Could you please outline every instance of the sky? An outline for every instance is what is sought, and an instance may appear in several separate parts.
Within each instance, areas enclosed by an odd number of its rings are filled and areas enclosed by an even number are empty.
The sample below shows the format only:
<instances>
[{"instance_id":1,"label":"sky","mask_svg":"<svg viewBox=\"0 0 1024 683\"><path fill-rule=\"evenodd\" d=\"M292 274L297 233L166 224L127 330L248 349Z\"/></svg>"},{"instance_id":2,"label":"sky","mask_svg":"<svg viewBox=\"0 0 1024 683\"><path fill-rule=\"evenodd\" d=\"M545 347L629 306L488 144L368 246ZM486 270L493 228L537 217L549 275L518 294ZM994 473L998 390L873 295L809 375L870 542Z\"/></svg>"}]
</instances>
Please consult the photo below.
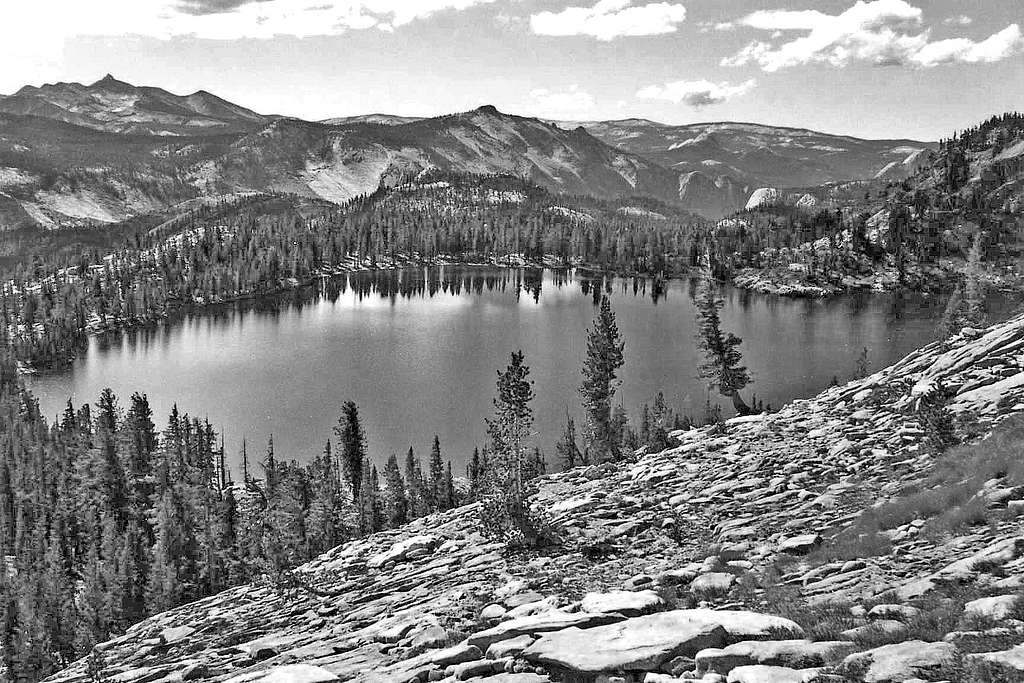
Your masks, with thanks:
<instances>
[{"instance_id":1,"label":"sky","mask_svg":"<svg viewBox=\"0 0 1024 683\"><path fill-rule=\"evenodd\" d=\"M504 112L562 120L598 120L640 117L673 124L730 120L802 127L863 137L935 140L1001 111L1024 110L1024 0L448 0L5 0L0 32L0 93L59 81L94 82L108 73L138 85L155 85L182 94L204 89L265 114L282 114L311 120L377 112L428 117L492 104Z\"/></svg>"}]
</instances>

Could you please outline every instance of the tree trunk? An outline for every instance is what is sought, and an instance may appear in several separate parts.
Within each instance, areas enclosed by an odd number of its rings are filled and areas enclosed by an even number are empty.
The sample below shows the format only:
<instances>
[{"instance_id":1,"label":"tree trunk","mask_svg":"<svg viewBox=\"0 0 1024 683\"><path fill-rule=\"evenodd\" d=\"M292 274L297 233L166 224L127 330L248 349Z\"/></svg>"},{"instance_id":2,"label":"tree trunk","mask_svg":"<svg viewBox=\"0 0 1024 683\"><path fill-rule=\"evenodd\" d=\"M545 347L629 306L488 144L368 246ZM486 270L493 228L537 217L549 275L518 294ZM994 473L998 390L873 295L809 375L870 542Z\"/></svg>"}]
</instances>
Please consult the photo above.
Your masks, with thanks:
<instances>
[{"instance_id":1,"label":"tree trunk","mask_svg":"<svg viewBox=\"0 0 1024 683\"><path fill-rule=\"evenodd\" d=\"M737 390L732 390L729 394L736 412L738 416L745 416L751 414L752 410L744 401Z\"/></svg>"}]
</instances>

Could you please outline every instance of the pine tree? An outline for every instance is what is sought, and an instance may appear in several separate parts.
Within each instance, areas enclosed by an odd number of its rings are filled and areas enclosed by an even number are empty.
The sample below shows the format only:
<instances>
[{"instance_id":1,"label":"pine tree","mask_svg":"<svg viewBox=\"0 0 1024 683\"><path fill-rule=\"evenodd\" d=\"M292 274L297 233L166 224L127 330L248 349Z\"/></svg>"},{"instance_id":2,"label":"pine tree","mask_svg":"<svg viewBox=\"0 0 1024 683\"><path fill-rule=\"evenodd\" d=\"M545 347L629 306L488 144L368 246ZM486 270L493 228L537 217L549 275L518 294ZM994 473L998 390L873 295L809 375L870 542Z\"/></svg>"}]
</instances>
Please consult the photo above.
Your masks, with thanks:
<instances>
[{"instance_id":1,"label":"pine tree","mask_svg":"<svg viewBox=\"0 0 1024 683\"><path fill-rule=\"evenodd\" d=\"M94 426L95 430L94 449L90 455L87 484L94 492L96 502L100 507L116 517L122 523L127 498L125 476L117 451L117 440L116 436L119 418L117 400L111 389L106 388L101 393L97 406L97 415Z\"/></svg>"},{"instance_id":2,"label":"pine tree","mask_svg":"<svg viewBox=\"0 0 1024 683\"><path fill-rule=\"evenodd\" d=\"M435 434L429 458L429 483L430 506L432 511L443 510L444 499L443 480L444 471L438 436Z\"/></svg>"},{"instance_id":3,"label":"pine tree","mask_svg":"<svg viewBox=\"0 0 1024 683\"><path fill-rule=\"evenodd\" d=\"M406 454L405 463L405 474L406 496L408 503L408 508L407 515L410 520L422 516L423 502L425 493L420 485L419 466L413 449L411 446Z\"/></svg>"},{"instance_id":4,"label":"pine tree","mask_svg":"<svg viewBox=\"0 0 1024 683\"><path fill-rule=\"evenodd\" d=\"M347 518L350 514L351 497L347 497L342 488L342 482L332 452L331 443L327 442L321 455L310 464L310 474L311 498L306 522L310 541L310 551L312 555L319 554L334 547L344 541L347 536Z\"/></svg>"},{"instance_id":5,"label":"pine tree","mask_svg":"<svg viewBox=\"0 0 1024 683\"><path fill-rule=\"evenodd\" d=\"M573 419L567 409L566 414L566 422L561 439L556 445L556 450L561 460L563 469L567 470L572 468L579 464L583 464L582 458L582 454L577 446L575 424Z\"/></svg>"},{"instance_id":6,"label":"pine tree","mask_svg":"<svg viewBox=\"0 0 1024 683\"><path fill-rule=\"evenodd\" d=\"M247 450L246 445L246 439L243 437L241 449L242 478L242 484L247 487L250 481Z\"/></svg>"},{"instance_id":7,"label":"pine tree","mask_svg":"<svg viewBox=\"0 0 1024 683\"><path fill-rule=\"evenodd\" d=\"M865 346L858 356L856 363L854 374L854 379L862 379L868 376L870 370L869 349Z\"/></svg>"},{"instance_id":8,"label":"pine tree","mask_svg":"<svg viewBox=\"0 0 1024 683\"><path fill-rule=\"evenodd\" d=\"M392 454L387 461L384 474L386 494L385 507L388 527L395 528L405 524L408 519L409 505L404 482L401 473L396 455Z\"/></svg>"},{"instance_id":9,"label":"pine tree","mask_svg":"<svg viewBox=\"0 0 1024 683\"><path fill-rule=\"evenodd\" d=\"M509 545L534 547L546 541L546 534L530 509L526 498L525 475L532 454L527 442L532 432L533 414L530 402L534 396L532 385L522 351L513 352L506 371L499 371L494 401L495 415L486 421L490 441L485 492L480 511L483 530L488 536L501 538Z\"/></svg>"},{"instance_id":10,"label":"pine tree","mask_svg":"<svg viewBox=\"0 0 1024 683\"><path fill-rule=\"evenodd\" d=\"M466 474L470 485L469 496L471 500L477 500L480 487L481 479L484 473L483 471L479 448L475 447L472 455L466 467Z\"/></svg>"},{"instance_id":11,"label":"pine tree","mask_svg":"<svg viewBox=\"0 0 1024 683\"><path fill-rule=\"evenodd\" d=\"M700 280L696 299L698 332L697 337L698 348L704 353L705 359L700 368L699 376L708 381L710 386L716 387L721 395L731 399L737 414L746 415L750 413L750 408L742 399L740 391L752 381L745 366L741 365L742 355L739 349L742 340L731 333L722 333L719 312L725 303L715 295L713 278L709 267L705 267Z\"/></svg>"},{"instance_id":12,"label":"pine tree","mask_svg":"<svg viewBox=\"0 0 1024 683\"><path fill-rule=\"evenodd\" d=\"M451 460L446 463L443 491L444 495L443 499L444 509L449 510L454 509L458 505L457 494L452 469Z\"/></svg>"},{"instance_id":13,"label":"pine tree","mask_svg":"<svg viewBox=\"0 0 1024 683\"><path fill-rule=\"evenodd\" d=\"M350 400L342 405L342 413L334 430L339 442L339 452L341 457L344 474L353 496L353 500L358 500L360 488L363 478L363 464L367 457L365 437L356 404Z\"/></svg>"},{"instance_id":14,"label":"pine tree","mask_svg":"<svg viewBox=\"0 0 1024 683\"><path fill-rule=\"evenodd\" d=\"M599 312L587 334L587 355L582 371L584 379L579 391L587 418L584 439L587 451L596 462L619 459L621 441L616 437L612 423L612 401L617 387L617 373L624 363L623 351L624 347L608 297L601 295Z\"/></svg>"},{"instance_id":15,"label":"pine tree","mask_svg":"<svg viewBox=\"0 0 1024 683\"><path fill-rule=\"evenodd\" d=\"M177 497L172 489L166 489L156 502L154 512L155 543L152 548L149 564L150 569L145 596L146 607L150 614L162 612L182 602L184 595L184 584L178 577L183 538Z\"/></svg>"},{"instance_id":16,"label":"pine tree","mask_svg":"<svg viewBox=\"0 0 1024 683\"><path fill-rule=\"evenodd\" d=\"M654 453L663 451L671 446L667 433L674 427L674 418L672 410L666 405L663 392L658 392L654 400L653 406L649 413L648 421L647 434L642 440L647 447L649 452Z\"/></svg>"},{"instance_id":17,"label":"pine tree","mask_svg":"<svg viewBox=\"0 0 1024 683\"><path fill-rule=\"evenodd\" d=\"M379 481L376 468L371 465L368 459L364 459L361 474L361 481L358 500L358 517L360 534L365 535L375 533L381 529L382 513L379 497Z\"/></svg>"}]
</instances>

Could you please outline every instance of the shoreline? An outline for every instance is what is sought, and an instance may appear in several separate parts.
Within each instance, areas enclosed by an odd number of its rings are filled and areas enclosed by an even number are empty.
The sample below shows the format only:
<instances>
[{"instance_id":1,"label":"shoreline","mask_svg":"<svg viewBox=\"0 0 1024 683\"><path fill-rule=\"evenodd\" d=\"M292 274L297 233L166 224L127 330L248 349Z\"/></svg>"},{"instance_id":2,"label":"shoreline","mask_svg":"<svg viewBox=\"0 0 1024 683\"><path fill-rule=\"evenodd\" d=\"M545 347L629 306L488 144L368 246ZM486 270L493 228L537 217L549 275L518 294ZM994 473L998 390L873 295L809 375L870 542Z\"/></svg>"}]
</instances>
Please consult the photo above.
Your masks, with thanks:
<instances>
[{"instance_id":1,"label":"shoreline","mask_svg":"<svg viewBox=\"0 0 1024 683\"><path fill-rule=\"evenodd\" d=\"M677 280L696 276L693 270L663 274L618 271L591 264L569 263L554 257L546 257L539 261L513 255L484 261L463 261L445 256L430 258L397 257L381 259L372 264L350 258L350 263L329 268L319 268L316 273L305 279L287 278L261 291L248 291L226 298L182 300L172 299L167 301L161 312L143 317L101 320L93 317L82 329L83 341L91 337L155 326L162 322L223 306L256 301L316 287L320 283L361 273L380 273L422 268L454 267L570 271L590 277L611 277ZM860 292L884 294L901 290L919 292L943 291L956 278L958 270L934 266L912 274L916 285L899 287L893 274L885 270L870 277L843 275L841 284L830 283L822 284L808 282L794 272L769 269L743 268L728 278L719 282L759 294L794 299L825 299ZM23 359L16 359L19 375L49 374L64 371L78 357L79 352L41 364L33 364ZM986 286L1006 292L1024 292L1024 280L1015 273L1010 276L986 273Z\"/></svg>"}]
</instances>

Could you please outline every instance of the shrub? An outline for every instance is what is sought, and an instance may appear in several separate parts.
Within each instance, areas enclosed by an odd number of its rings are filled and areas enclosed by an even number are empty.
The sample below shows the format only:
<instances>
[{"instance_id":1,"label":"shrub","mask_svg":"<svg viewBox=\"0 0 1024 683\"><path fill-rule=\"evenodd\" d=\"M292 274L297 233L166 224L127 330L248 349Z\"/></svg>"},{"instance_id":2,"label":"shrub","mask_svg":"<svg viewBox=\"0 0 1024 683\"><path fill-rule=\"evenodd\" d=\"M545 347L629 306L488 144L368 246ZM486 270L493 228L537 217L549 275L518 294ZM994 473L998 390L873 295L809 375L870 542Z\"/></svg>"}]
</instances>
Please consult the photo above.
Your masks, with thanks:
<instances>
[{"instance_id":1,"label":"shrub","mask_svg":"<svg viewBox=\"0 0 1024 683\"><path fill-rule=\"evenodd\" d=\"M499 491L484 497L480 504L479 519L482 533L492 540L503 542L508 549L531 549L560 544L561 540L556 527L547 514L542 511L532 509L523 497L507 495Z\"/></svg>"}]
</instances>

